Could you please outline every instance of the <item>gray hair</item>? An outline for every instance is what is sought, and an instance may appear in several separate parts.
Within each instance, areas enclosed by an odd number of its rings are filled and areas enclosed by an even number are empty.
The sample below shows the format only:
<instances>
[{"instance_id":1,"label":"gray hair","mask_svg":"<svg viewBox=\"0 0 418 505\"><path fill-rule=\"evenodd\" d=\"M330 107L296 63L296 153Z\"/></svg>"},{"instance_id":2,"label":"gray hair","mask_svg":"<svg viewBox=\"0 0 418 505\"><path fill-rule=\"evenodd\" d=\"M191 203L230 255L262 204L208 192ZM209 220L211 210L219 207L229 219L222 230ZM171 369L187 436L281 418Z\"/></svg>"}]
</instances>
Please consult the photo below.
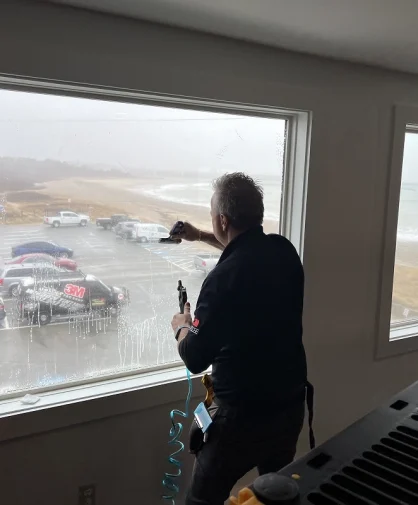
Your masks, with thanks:
<instances>
[{"instance_id":1,"label":"gray hair","mask_svg":"<svg viewBox=\"0 0 418 505\"><path fill-rule=\"evenodd\" d=\"M232 227L240 232L262 224L264 215L263 189L255 180L241 172L230 173L220 177L213 182L213 187L215 194L215 208L218 213L226 216L229 220Z\"/></svg>"}]
</instances>

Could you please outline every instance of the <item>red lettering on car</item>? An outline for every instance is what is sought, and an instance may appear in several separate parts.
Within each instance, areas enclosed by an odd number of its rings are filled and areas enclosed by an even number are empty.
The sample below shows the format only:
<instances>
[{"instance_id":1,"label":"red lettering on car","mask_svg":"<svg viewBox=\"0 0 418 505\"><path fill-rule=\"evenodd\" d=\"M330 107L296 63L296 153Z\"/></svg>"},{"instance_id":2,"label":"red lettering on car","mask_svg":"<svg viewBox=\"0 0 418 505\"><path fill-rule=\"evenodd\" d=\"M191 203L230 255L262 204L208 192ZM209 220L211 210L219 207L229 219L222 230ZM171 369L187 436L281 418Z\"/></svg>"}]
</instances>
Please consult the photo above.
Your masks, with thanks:
<instances>
[{"instance_id":1,"label":"red lettering on car","mask_svg":"<svg viewBox=\"0 0 418 505\"><path fill-rule=\"evenodd\" d=\"M64 293L70 296L72 296L78 298L83 298L85 293L86 289L85 287L78 286L71 284L67 284L64 289Z\"/></svg>"}]
</instances>

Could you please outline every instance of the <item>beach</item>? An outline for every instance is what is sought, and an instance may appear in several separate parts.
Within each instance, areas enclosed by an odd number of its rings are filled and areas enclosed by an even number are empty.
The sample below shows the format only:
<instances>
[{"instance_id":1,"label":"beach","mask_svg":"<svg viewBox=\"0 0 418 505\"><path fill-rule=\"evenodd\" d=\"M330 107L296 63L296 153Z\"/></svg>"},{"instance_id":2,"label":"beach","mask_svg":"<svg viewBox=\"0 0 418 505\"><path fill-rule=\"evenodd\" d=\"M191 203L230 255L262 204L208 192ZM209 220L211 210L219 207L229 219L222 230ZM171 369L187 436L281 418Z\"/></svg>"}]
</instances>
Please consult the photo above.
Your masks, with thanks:
<instances>
[{"instance_id":1,"label":"beach","mask_svg":"<svg viewBox=\"0 0 418 505\"><path fill-rule=\"evenodd\" d=\"M144 222L158 223L170 228L176 220L188 220L201 229L211 229L210 206L210 198L212 191L210 182L191 184L188 179L171 181L164 178L154 179L150 178L140 179L127 178L113 179L94 179L72 178L70 179L45 182L40 189L19 192L19 198L15 194L14 199L19 201L8 202L8 220L9 224L38 223L43 219L45 209L62 207L78 212L88 213L93 221L98 217L107 217L113 214L126 213ZM267 232L278 232L280 202L278 189L276 202L270 197L272 204L266 210L270 218L265 220L265 227ZM188 183L192 189L183 197L177 195L179 188L184 188Z\"/></svg>"}]
</instances>

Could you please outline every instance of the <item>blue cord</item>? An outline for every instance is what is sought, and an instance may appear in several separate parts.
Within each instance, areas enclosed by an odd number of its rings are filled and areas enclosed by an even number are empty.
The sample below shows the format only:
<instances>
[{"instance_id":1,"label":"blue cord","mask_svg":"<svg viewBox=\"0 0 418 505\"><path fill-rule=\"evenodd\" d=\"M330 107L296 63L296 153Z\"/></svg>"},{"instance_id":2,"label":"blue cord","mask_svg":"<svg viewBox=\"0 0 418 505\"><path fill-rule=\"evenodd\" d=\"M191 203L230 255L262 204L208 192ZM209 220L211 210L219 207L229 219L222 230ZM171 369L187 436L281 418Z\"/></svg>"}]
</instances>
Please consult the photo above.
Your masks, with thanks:
<instances>
[{"instance_id":1,"label":"blue cord","mask_svg":"<svg viewBox=\"0 0 418 505\"><path fill-rule=\"evenodd\" d=\"M170 445L178 446L177 450L170 454L168 458L169 463L173 465L177 468L177 473L171 473L165 472L162 484L170 493L162 496L163 499L168 501L171 505L175 505L175 501L180 489L177 479L182 475L181 466L181 461L177 457L184 449L184 445L180 440L183 430L183 424L174 420L174 416L177 415L187 418L189 414L189 408L192 392L192 382L190 372L187 368L187 372L188 388L188 392L185 404L185 412L175 409L170 412L170 415L172 426L169 433L170 439L168 443Z\"/></svg>"}]
</instances>

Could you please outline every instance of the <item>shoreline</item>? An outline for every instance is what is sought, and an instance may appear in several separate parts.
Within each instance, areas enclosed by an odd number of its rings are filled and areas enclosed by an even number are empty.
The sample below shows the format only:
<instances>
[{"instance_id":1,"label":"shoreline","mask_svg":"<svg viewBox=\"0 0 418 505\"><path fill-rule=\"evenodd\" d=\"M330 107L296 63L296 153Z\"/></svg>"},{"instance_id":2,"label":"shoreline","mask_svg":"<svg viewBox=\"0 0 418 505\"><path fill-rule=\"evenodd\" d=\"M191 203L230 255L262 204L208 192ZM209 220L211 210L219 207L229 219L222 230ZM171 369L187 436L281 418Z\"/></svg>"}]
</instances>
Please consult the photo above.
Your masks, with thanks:
<instances>
[{"instance_id":1,"label":"shoreline","mask_svg":"<svg viewBox=\"0 0 418 505\"><path fill-rule=\"evenodd\" d=\"M174 179L149 177L139 178L130 177L97 179L76 177L63 180L50 181L40 183L37 189L25 190L14 192L14 200L7 203L10 224L36 224L42 221L45 209L59 207L67 208L81 212L88 212L94 221L97 217L104 217L123 212L146 222L157 222L169 228L176 220L188 220L200 228L211 229L210 202L206 204L167 198L158 194L158 190L152 195L153 188L187 187L191 185L190 178L181 176ZM418 236L416 240L398 240L397 255L400 263L418 267L418 253L413 249L418 249ZM278 232L279 220L277 215L274 219L269 216L263 221L267 233ZM209 181L193 183L198 187L211 185ZM22 219L12 219L20 213ZM21 195L21 199L16 198L17 193Z\"/></svg>"},{"instance_id":2,"label":"shoreline","mask_svg":"<svg viewBox=\"0 0 418 505\"><path fill-rule=\"evenodd\" d=\"M212 194L212 182L190 182L191 179L181 180L163 182L157 181L154 185L143 188L139 185L127 189L132 193L147 198L151 198L164 203L169 203L183 205L189 207L201 208L210 211L210 201ZM272 203L266 193L264 198L265 210L265 222L279 222L280 218L278 211L274 211L270 208ZM188 197L193 191L195 198ZM199 194L202 190L205 194L203 195Z\"/></svg>"},{"instance_id":3,"label":"shoreline","mask_svg":"<svg viewBox=\"0 0 418 505\"><path fill-rule=\"evenodd\" d=\"M59 206L84 213L88 210L93 221L98 217L107 217L113 214L124 213L137 218L145 222L158 223L170 228L178 220L185 220L190 221L197 227L207 230L211 228L210 208L197 204L173 201L156 196L148 195L140 187L150 188L157 185L161 186L161 180L145 179L102 179L104 180L72 178L64 181L60 180L43 183L42 188L35 191L40 198L36 201L23 202L25 191L21 191L22 201L9 203L9 207L14 207L16 211L25 214L22 218L10 221L19 224L25 224L31 222L39 222L43 219L44 210L49 207L53 208ZM268 233L277 232L279 224L277 220L266 219L264 225ZM180 185L183 181L180 178L176 183ZM168 185L173 181L167 180L164 185ZM26 216L27 222L23 222Z\"/></svg>"}]
</instances>

